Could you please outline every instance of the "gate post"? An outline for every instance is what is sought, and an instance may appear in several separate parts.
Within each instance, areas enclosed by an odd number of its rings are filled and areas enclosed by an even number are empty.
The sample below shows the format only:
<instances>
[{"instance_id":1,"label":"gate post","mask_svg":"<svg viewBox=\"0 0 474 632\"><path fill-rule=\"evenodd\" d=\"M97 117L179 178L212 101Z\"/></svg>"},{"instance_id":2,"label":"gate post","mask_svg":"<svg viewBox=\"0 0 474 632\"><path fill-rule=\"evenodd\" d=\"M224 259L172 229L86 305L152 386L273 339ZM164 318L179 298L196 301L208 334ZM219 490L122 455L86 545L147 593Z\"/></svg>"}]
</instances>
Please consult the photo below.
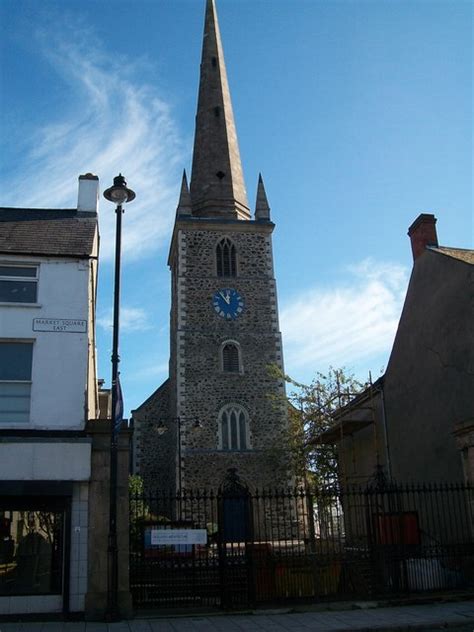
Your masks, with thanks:
<instances>
[{"instance_id":1,"label":"gate post","mask_svg":"<svg viewBox=\"0 0 474 632\"><path fill-rule=\"evenodd\" d=\"M90 620L102 620L105 616L107 604L107 579L108 515L110 484L110 420L90 420L87 426L87 433L92 439L91 476L89 487L89 532L94 535L88 539L88 590L85 600L85 619ZM129 507L128 488L130 432L123 424L118 436L117 489L117 529L118 551L118 593L119 615L124 618L130 617L132 613L132 602L129 587Z\"/></svg>"}]
</instances>

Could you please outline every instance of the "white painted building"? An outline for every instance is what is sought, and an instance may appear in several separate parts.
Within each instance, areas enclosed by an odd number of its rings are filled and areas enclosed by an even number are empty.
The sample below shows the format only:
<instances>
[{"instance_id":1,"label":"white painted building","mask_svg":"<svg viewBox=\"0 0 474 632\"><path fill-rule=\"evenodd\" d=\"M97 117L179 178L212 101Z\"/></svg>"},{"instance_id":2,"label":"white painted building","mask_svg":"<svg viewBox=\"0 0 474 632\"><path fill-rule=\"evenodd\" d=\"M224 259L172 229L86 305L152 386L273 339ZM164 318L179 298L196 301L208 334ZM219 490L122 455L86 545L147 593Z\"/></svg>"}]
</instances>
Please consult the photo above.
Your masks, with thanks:
<instances>
[{"instance_id":1,"label":"white painted building","mask_svg":"<svg viewBox=\"0 0 474 632\"><path fill-rule=\"evenodd\" d=\"M97 212L98 206L98 177L88 174L79 178L78 209L0 209L0 614L82 611L87 590L88 500L91 471L91 440L86 431L87 421L98 417L98 400L95 349L95 314L98 244Z\"/></svg>"}]
</instances>

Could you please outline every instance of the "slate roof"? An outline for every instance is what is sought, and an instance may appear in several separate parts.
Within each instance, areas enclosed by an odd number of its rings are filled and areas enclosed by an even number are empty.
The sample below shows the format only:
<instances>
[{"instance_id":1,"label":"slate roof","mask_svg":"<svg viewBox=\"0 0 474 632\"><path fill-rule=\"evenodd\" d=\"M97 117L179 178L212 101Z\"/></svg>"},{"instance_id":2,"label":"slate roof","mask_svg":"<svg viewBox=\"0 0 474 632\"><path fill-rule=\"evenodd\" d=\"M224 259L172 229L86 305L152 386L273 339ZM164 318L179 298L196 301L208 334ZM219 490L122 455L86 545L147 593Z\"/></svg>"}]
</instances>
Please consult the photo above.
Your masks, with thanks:
<instances>
[{"instance_id":1,"label":"slate roof","mask_svg":"<svg viewBox=\"0 0 474 632\"><path fill-rule=\"evenodd\" d=\"M474 265L474 250L466 249L453 248L440 246L441 247L430 247L430 250L452 257L472 265Z\"/></svg>"},{"instance_id":2,"label":"slate roof","mask_svg":"<svg viewBox=\"0 0 474 632\"><path fill-rule=\"evenodd\" d=\"M0 254L29 254L55 256L69 256L83 258L87 258L93 253L94 239L97 228L97 214L91 213L79 212L75 209L36 209L14 208L0 208Z\"/></svg>"}]
</instances>

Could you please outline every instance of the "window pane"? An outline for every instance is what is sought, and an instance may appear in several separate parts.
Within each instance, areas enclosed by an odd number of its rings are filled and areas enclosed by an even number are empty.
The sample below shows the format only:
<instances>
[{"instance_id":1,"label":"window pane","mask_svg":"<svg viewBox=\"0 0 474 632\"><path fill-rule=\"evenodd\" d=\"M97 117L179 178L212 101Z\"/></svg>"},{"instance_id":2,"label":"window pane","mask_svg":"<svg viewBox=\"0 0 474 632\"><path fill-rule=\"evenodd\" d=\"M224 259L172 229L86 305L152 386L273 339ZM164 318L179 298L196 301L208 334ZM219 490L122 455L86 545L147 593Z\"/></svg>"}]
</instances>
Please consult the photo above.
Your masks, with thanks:
<instances>
[{"instance_id":1,"label":"window pane","mask_svg":"<svg viewBox=\"0 0 474 632\"><path fill-rule=\"evenodd\" d=\"M0 382L0 423L29 422L31 384L22 383Z\"/></svg>"},{"instance_id":2,"label":"window pane","mask_svg":"<svg viewBox=\"0 0 474 632\"><path fill-rule=\"evenodd\" d=\"M239 416L239 427L240 449L244 451L247 447L246 438L246 430L245 417L243 413L241 412Z\"/></svg>"},{"instance_id":3,"label":"window pane","mask_svg":"<svg viewBox=\"0 0 474 632\"><path fill-rule=\"evenodd\" d=\"M229 449L229 441L228 422L228 418L227 413L223 413L221 420L222 443L222 449L227 450Z\"/></svg>"},{"instance_id":4,"label":"window pane","mask_svg":"<svg viewBox=\"0 0 474 632\"><path fill-rule=\"evenodd\" d=\"M230 272L230 257L229 246L226 244L224 247L224 254L223 252L224 260L224 274L225 276L229 276Z\"/></svg>"},{"instance_id":5,"label":"window pane","mask_svg":"<svg viewBox=\"0 0 474 632\"><path fill-rule=\"evenodd\" d=\"M4 266L0 266L0 276L9 276L16 277L14 276L25 277L37 277L37 267L22 267Z\"/></svg>"},{"instance_id":6,"label":"window pane","mask_svg":"<svg viewBox=\"0 0 474 632\"><path fill-rule=\"evenodd\" d=\"M12 281L0 280L0 302L15 302L32 303L36 302L37 281Z\"/></svg>"},{"instance_id":7,"label":"window pane","mask_svg":"<svg viewBox=\"0 0 474 632\"><path fill-rule=\"evenodd\" d=\"M230 370L229 367L229 347L227 344L223 349L223 370L226 372Z\"/></svg>"},{"instance_id":8,"label":"window pane","mask_svg":"<svg viewBox=\"0 0 474 632\"><path fill-rule=\"evenodd\" d=\"M229 359L230 368L228 369L232 372L238 372L239 370L239 355L238 348L234 345L233 344L230 348Z\"/></svg>"},{"instance_id":9,"label":"window pane","mask_svg":"<svg viewBox=\"0 0 474 632\"><path fill-rule=\"evenodd\" d=\"M231 433L231 449L238 449L238 441L237 436L238 438L237 429L237 419L236 414L233 410L230 415Z\"/></svg>"},{"instance_id":10,"label":"window pane","mask_svg":"<svg viewBox=\"0 0 474 632\"><path fill-rule=\"evenodd\" d=\"M0 342L0 380L20 380L27 381L31 380L32 356L33 343L18 343Z\"/></svg>"},{"instance_id":11,"label":"window pane","mask_svg":"<svg viewBox=\"0 0 474 632\"><path fill-rule=\"evenodd\" d=\"M29 409L29 404L31 385L27 383L4 382L0 382L0 410L15 412L28 411Z\"/></svg>"},{"instance_id":12,"label":"window pane","mask_svg":"<svg viewBox=\"0 0 474 632\"><path fill-rule=\"evenodd\" d=\"M230 276L236 276L236 263L235 246L233 245L231 246L230 255Z\"/></svg>"}]
</instances>

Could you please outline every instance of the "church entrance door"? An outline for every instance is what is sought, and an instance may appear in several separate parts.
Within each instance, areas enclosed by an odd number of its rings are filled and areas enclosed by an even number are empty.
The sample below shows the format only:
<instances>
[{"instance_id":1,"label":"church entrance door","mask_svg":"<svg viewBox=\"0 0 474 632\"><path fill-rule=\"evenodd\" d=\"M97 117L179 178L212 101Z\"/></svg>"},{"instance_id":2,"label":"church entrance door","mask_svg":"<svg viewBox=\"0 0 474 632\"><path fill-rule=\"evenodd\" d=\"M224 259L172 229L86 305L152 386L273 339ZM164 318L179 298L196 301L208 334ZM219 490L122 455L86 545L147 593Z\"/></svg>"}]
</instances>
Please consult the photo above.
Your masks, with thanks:
<instances>
[{"instance_id":1,"label":"church entrance door","mask_svg":"<svg viewBox=\"0 0 474 632\"><path fill-rule=\"evenodd\" d=\"M251 567L249 555L253 536L252 505L251 496L248 489L238 476L236 468L230 468L220 489L219 506L219 520L220 528L218 532L219 542L219 555L221 598L221 604L226 607L233 607L244 606L254 601Z\"/></svg>"}]
</instances>

